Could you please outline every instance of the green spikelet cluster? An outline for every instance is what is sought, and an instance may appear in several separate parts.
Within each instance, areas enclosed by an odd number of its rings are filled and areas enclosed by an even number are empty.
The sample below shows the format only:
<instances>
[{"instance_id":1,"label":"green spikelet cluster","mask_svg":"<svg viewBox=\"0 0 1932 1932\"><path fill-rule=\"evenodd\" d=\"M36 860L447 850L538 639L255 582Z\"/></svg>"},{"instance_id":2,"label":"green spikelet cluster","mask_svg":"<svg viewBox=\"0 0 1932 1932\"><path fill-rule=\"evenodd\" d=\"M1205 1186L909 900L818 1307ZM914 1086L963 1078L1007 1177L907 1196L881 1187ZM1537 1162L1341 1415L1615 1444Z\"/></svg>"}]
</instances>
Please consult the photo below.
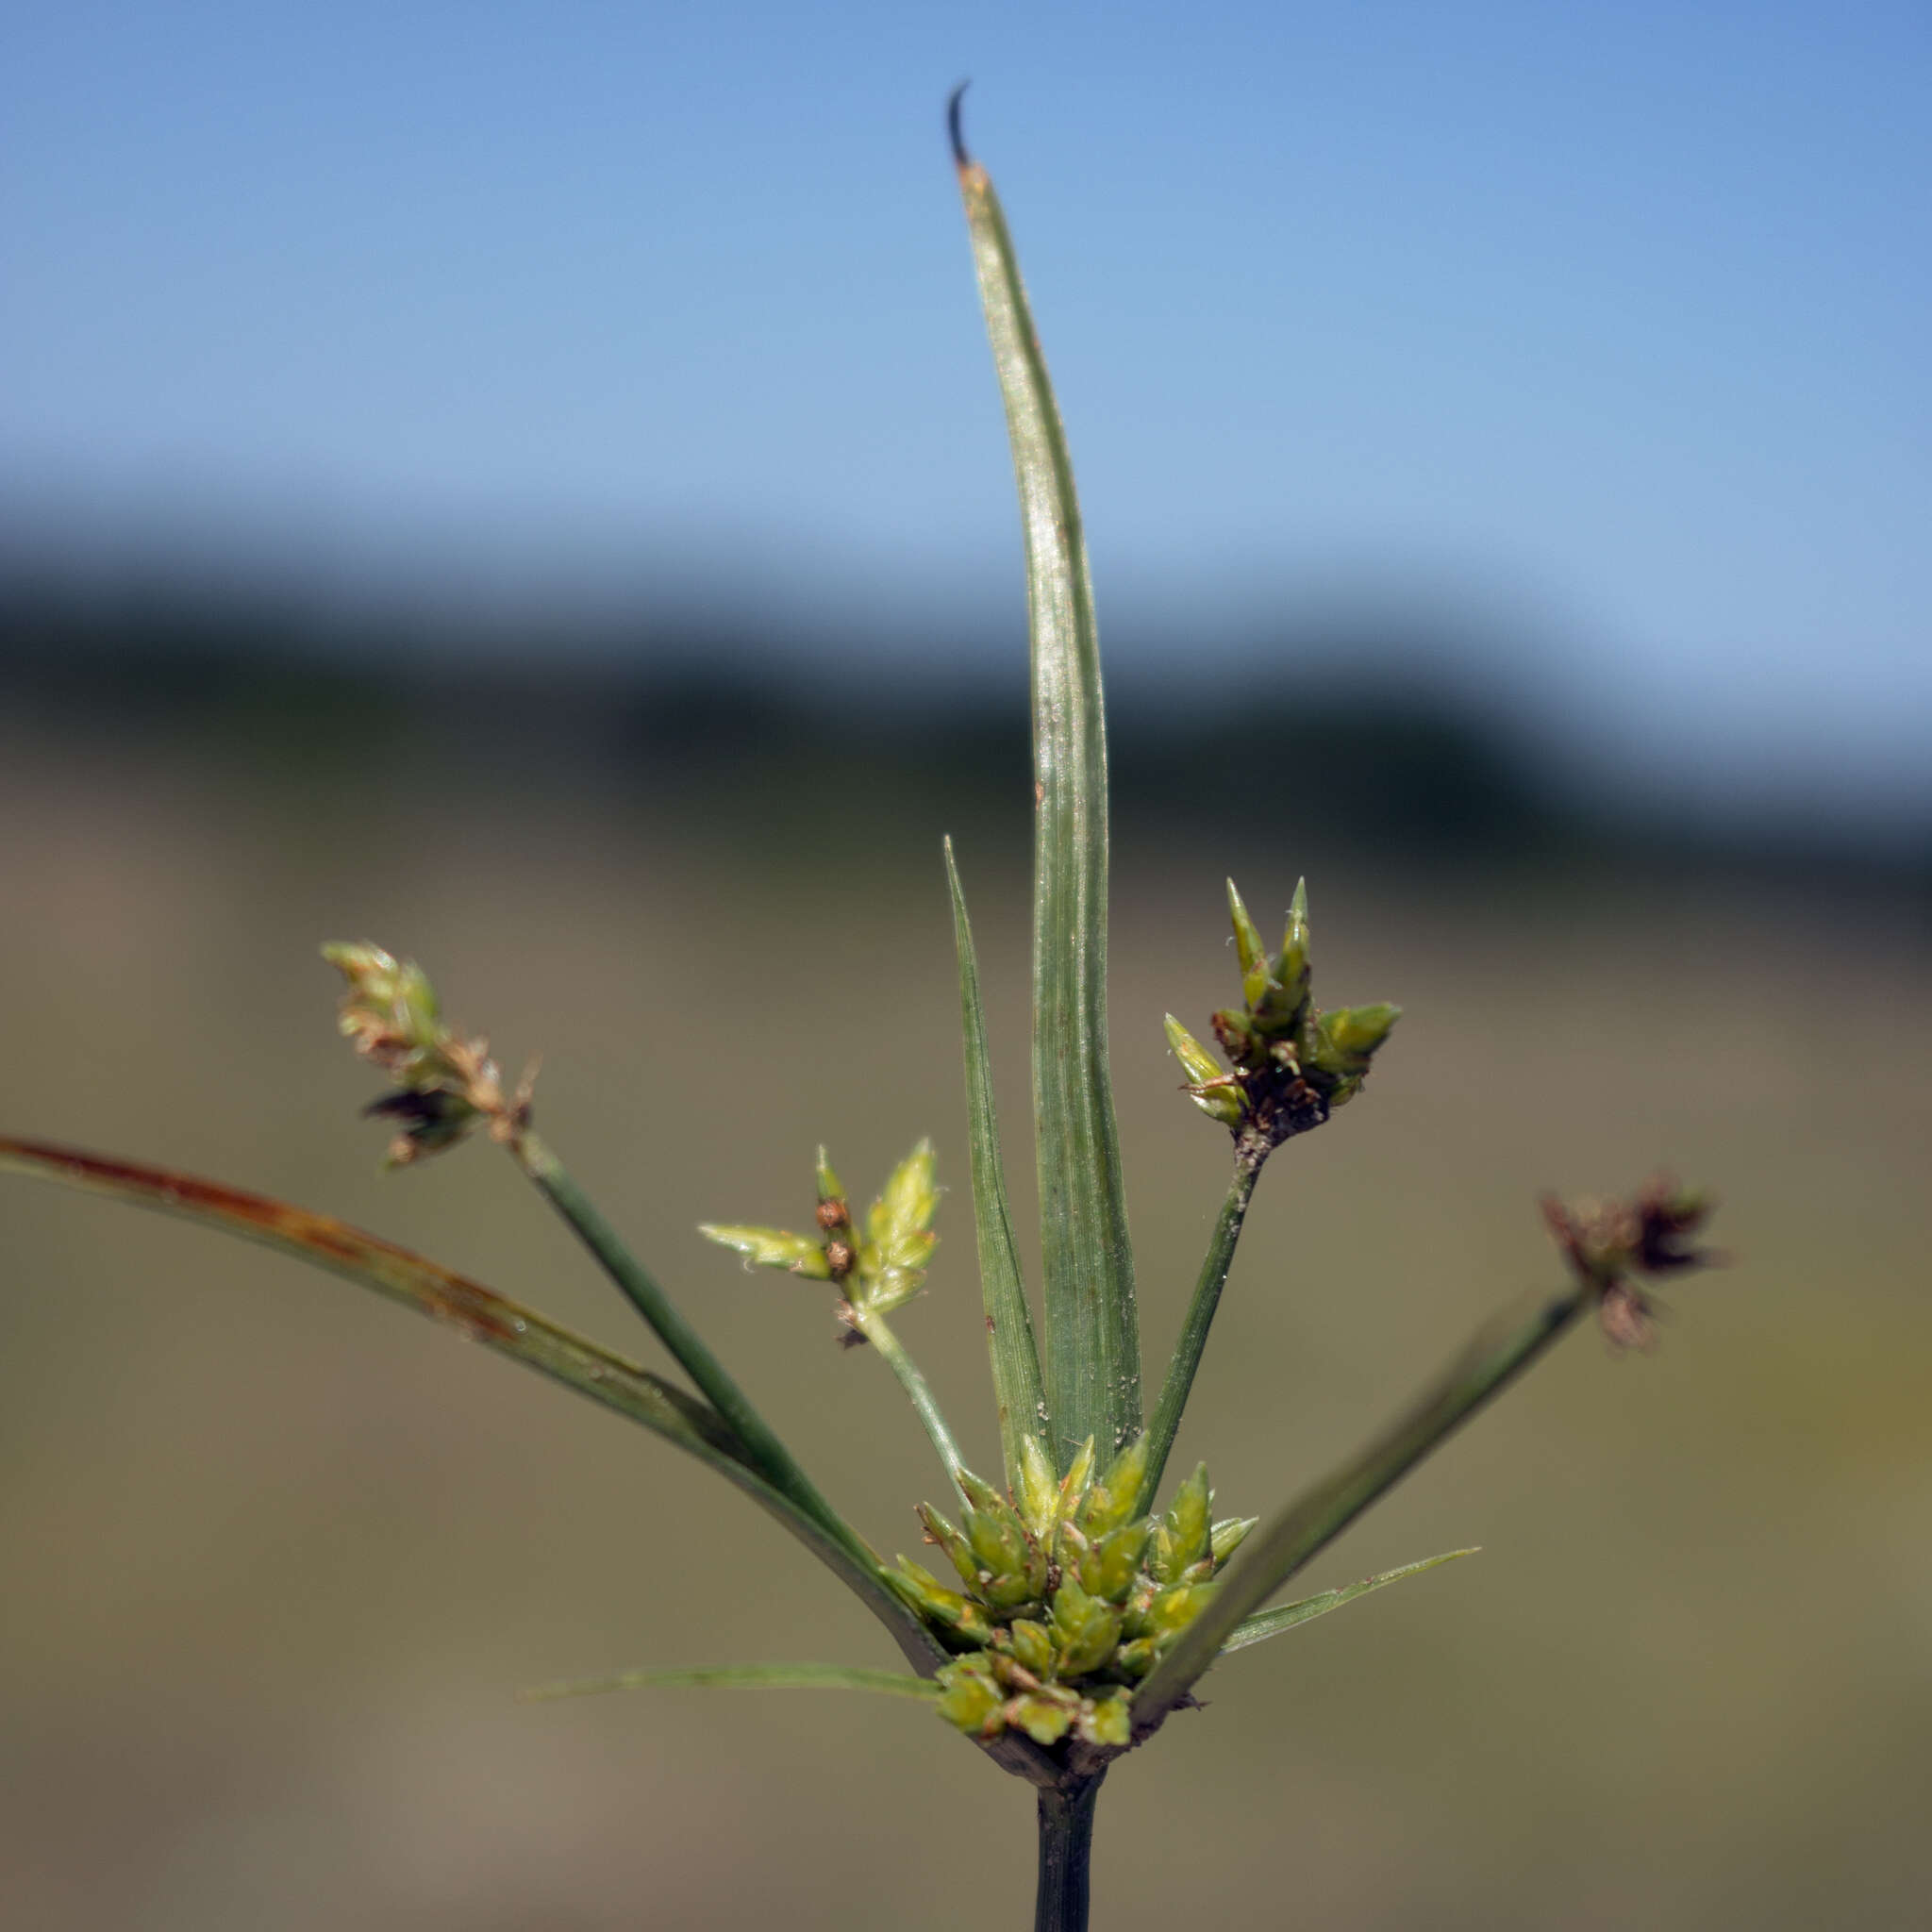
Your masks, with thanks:
<instances>
[{"instance_id":1,"label":"green spikelet cluster","mask_svg":"<svg viewBox=\"0 0 1932 1932\"><path fill-rule=\"evenodd\" d=\"M323 957L341 973L347 985L340 1007L339 1028L359 1055L385 1071L401 1091L375 1102L364 1112L389 1121L396 1130L385 1158L398 1168L456 1145L476 1126L488 1123L493 1138L510 1144L527 1124L532 1072L513 1097L506 1095L500 1072L483 1039L468 1037L443 1020L435 991L422 968L412 960L399 959L370 941L331 942L322 947Z\"/></svg>"},{"instance_id":2,"label":"green spikelet cluster","mask_svg":"<svg viewBox=\"0 0 1932 1932\"><path fill-rule=\"evenodd\" d=\"M1094 1745L1125 1746L1129 1740L1128 1694L1213 1596L1216 1573L1251 1528L1253 1520L1213 1523L1205 1464L1187 1479L1163 1518L1142 1514L1150 1445L1144 1435L1127 1445L1096 1480L1091 1438L1060 1479L1031 1441L1016 1499L967 1472L960 1472L967 1506L958 1525L930 1505L919 1506L928 1541L945 1550L962 1586L955 1591L903 1556L890 1580L958 1656L939 1673L941 1715L968 1734L990 1739L1010 1725L1048 1747L1072 1734Z\"/></svg>"},{"instance_id":3,"label":"green spikelet cluster","mask_svg":"<svg viewBox=\"0 0 1932 1932\"><path fill-rule=\"evenodd\" d=\"M841 1317L849 1321L858 1312L884 1314L894 1310L918 1293L938 1239L931 1226L939 1198L931 1142L924 1139L893 1171L860 1227L856 1224L842 1187L822 1146L818 1151L816 1232L808 1236L762 1225L701 1224L699 1231L708 1239L744 1255L747 1266L779 1269L807 1279L835 1282L847 1298Z\"/></svg>"},{"instance_id":4,"label":"green spikelet cluster","mask_svg":"<svg viewBox=\"0 0 1932 1932\"><path fill-rule=\"evenodd\" d=\"M1165 1022L1169 1042L1188 1077L1186 1090L1200 1109L1236 1133L1255 1136L1264 1149L1320 1124L1360 1091L1373 1058L1400 1017L1400 1008L1385 1003L1323 1011L1312 1003L1306 881L1297 884L1280 952L1271 956L1231 879L1227 891L1245 1004L1212 1014L1214 1034L1233 1065L1231 1073L1170 1014Z\"/></svg>"}]
</instances>

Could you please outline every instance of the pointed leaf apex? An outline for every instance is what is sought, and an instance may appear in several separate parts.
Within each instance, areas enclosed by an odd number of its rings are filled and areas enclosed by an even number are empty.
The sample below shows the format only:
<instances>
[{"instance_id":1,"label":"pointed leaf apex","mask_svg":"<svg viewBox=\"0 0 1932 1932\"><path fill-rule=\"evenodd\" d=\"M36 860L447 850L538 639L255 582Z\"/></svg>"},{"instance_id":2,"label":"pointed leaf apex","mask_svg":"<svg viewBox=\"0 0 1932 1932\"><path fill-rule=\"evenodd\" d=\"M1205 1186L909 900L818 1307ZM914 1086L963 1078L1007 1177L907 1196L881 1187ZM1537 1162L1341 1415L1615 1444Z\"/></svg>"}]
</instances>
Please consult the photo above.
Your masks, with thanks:
<instances>
[{"instance_id":1,"label":"pointed leaf apex","mask_svg":"<svg viewBox=\"0 0 1932 1932\"><path fill-rule=\"evenodd\" d=\"M817 1199L822 1204L829 1201L845 1199L844 1191L836 1173L830 1165L826 1148L822 1144L816 1149L815 1165Z\"/></svg>"},{"instance_id":2,"label":"pointed leaf apex","mask_svg":"<svg viewBox=\"0 0 1932 1932\"><path fill-rule=\"evenodd\" d=\"M1072 1460L1060 1485L1059 1507L1061 1515L1070 1515L1075 1503L1083 1495L1092 1480L1095 1457L1095 1437L1090 1436L1085 1439Z\"/></svg>"},{"instance_id":3,"label":"pointed leaf apex","mask_svg":"<svg viewBox=\"0 0 1932 1932\"><path fill-rule=\"evenodd\" d=\"M782 1270L808 1279L824 1280L830 1278L830 1266L818 1240L780 1229L753 1225L699 1224L697 1231L710 1241L741 1254L748 1267L762 1267Z\"/></svg>"},{"instance_id":4,"label":"pointed leaf apex","mask_svg":"<svg viewBox=\"0 0 1932 1932\"><path fill-rule=\"evenodd\" d=\"M1029 1431L1020 1438L1022 1466L1019 1474L1018 1491L1023 1517L1035 1538L1044 1537L1058 1515L1058 1483L1047 1456L1038 1438Z\"/></svg>"},{"instance_id":5,"label":"pointed leaf apex","mask_svg":"<svg viewBox=\"0 0 1932 1932\"><path fill-rule=\"evenodd\" d=\"M1219 1076L1223 1070L1204 1046L1172 1013L1164 1015L1163 1025L1170 1048L1186 1072L1191 1083Z\"/></svg>"},{"instance_id":6,"label":"pointed leaf apex","mask_svg":"<svg viewBox=\"0 0 1932 1932\"><path fill-rule=\"evenodd\" d=\"M1258 932L1250 916L1232 877L1225 881L1231 920L1241 969L1244 978L1259 964L1265 965L1265 957Z\"/></svg>"},{"instance_id":7,"label":"pointed leaf apex","mask_svg":"<svg viewBox=\"0 0 1932 1932\"><path fill-rule=\"evenodd\" d=\"M1310 941L1306 884L1305 878L1299 880L1290 907L1284 937L1279 971L1282 984L1300 992L1305 991L1308 971Z\"/></svg>"},{"instance_id":8,"label":"pointed leaf apex","mask_svg":"<svg viewBox=\"0 0 1932 1932\"><path fill-rule=\"evenodd\" d=\"M1197 1108L1224 1125L1238 1125L1243 1112L1241 1093L1221 1063L1171 1014L1165 1016L1164 1025L1170 1047L1187 1075L1187 1091Z\"/></svg>"}]
</instances>

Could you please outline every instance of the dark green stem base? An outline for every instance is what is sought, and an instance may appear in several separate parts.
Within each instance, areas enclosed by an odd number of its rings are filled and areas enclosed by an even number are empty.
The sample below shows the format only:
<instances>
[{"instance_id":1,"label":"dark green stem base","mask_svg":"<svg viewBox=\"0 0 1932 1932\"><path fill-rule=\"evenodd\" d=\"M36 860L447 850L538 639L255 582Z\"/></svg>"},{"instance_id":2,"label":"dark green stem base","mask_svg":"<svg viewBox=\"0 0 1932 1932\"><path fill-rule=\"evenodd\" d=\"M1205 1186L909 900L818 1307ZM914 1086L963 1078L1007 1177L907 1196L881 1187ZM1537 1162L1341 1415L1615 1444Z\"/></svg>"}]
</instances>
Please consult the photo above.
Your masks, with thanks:
<instances>
[{"instance_id":1,"label":"dark green stem base","mask_svg":"<svg viewBox=\"0 0 1932 1932\"><path fill-rule=\"evenodd\" d=\"M1104 1772L1073 1783L1043 1788L1038 1793L1039 1867L1035 1932L1087 1932L1091 1896L1091 1862L1094 1809Z\"/></svg>"}]
</instances>

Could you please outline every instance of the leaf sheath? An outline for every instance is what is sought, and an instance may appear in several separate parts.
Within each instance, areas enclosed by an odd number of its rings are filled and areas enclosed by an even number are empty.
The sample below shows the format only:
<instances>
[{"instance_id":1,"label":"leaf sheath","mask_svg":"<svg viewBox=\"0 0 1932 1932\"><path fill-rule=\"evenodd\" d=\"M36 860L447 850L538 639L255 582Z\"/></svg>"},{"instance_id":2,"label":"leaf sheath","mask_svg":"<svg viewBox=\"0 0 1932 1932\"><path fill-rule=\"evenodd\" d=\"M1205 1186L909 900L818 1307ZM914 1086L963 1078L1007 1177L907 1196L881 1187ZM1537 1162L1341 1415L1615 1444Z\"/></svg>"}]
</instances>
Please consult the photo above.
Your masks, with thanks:
<instances>
[{"instance_id":1,"label":"leaf sheath","mask_svg":"<svg viewBox=\"0 0 1932 1932\"><path fill-rule=\"evenodd\" d=\"M987 174L959 148L955 119L956 155L980 293L1005 408L1021 504L1028 587L1036 808L1033 960L1035 1109L1044 1269L1045 1390L1062 1468L1091 1433L1106 1454L1140 1430L1141 1405L1138 1318L1107 1047L1108 776L1102 684L1086 548L1066 441L1003 213Z\"/></svg>"}]
</instances>

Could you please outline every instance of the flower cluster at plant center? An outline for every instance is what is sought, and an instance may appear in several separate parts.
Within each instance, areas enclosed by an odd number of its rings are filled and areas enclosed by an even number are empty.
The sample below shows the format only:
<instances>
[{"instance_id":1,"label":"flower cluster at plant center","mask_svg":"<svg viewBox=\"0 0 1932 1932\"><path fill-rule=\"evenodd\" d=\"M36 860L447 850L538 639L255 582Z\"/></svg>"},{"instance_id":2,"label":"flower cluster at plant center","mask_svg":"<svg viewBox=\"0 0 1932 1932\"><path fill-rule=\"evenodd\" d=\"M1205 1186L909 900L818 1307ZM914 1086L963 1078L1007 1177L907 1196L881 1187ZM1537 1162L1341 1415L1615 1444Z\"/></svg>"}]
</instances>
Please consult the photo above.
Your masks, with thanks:
<instances>
[{"instance_id":1,"label":"flower cluster at plant center","mask_svg":"<svg viewBox=\"0 0 1932 1932\"><path fill-rule=\"evenodd\" d=\"M956 1591L904 1556L888 1578L958 1656L940 1672L941 1715L968 1734L990 1739L1009 1726L1050 1747L1071 1733L1094 1745L1125 1746L1129 1740L1128 1695L1216 1593L1215 1574L1253 1526L1254 1519L1211 1521L1212 1494L1204 1464L1182 1484L1170 1509L1158 1519L1141 1513L1148 1466L1148 1439L1138 1438L1095 1479L1093 1442L1087 1441L1063 1478L1056 1479L1044 1453L1029 1436L1019 1497L1012 1500L969 1472L958 1473L968 1502L958 1526L927 1504L920 1507L929 1541L945 1550L962 1586Z\"/></svg>"}]
</instances>

